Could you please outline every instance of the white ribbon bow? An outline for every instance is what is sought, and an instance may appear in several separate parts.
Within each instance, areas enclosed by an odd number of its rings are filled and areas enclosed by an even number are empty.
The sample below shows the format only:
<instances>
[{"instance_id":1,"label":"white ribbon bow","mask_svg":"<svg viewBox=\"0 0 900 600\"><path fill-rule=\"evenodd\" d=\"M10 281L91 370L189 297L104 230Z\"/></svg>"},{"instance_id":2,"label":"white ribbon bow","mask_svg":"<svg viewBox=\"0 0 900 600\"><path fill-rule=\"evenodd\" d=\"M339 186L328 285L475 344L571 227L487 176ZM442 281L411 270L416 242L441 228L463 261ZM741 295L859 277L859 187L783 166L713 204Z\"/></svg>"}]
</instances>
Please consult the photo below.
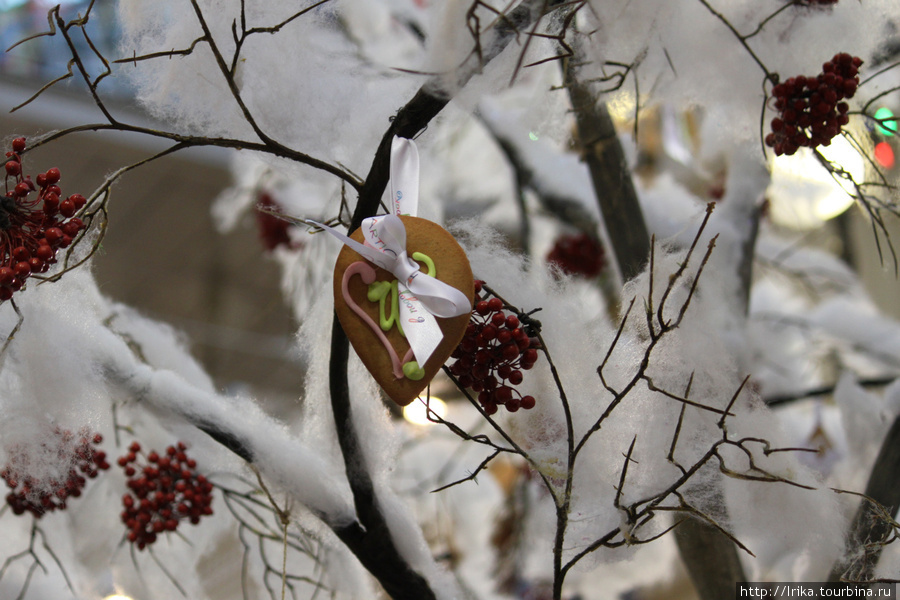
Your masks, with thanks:
<instances>
[{"instance_id":1,"label":"white ribbon bow","mask_svg":"<svg viewBox=\"0 0 900 600\"><path fill-rule=\"evenodd\" d=\"M468 314L471 310L470 300L461 291L421 271L418 264L407 255L405 226L397 214L416 214L418 195L418 154L413 140L395 137L392 144L391 169L391 204L395 213L365 219L361 226L365 244L360 243L326 225L310 220L300 220L323 229L374 264L392 273L398 279L399 310L404 332L419 366L423 367L441 341L443 336L435 317L447 318Z\"/></svg>"}]
</instances>

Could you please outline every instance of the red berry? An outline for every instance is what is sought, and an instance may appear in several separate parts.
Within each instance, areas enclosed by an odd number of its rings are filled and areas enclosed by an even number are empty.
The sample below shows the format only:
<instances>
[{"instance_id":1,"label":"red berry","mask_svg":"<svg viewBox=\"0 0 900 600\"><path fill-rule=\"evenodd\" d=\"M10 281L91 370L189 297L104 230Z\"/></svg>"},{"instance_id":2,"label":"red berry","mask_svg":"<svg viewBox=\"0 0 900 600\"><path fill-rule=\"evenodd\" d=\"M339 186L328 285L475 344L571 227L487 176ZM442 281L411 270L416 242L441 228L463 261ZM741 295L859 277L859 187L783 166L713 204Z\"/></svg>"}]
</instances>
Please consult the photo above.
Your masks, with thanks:
<instances>
[{"instance_id":1,"label":"red berry","mask_svg":"<svg viewBox=\"0 0 900 600\"><path fill-rule=\"evenodd\" d=\"M57 227L51 227L46 230L44 236L47 241L51 246L59 243L62 239L64 235L63 231Z\"/></svg>"},{"instance_id":2,"label":"red berry","mask_svg":"<svg viewBox=\"0 0 900 600\"><path fill-rule=\"evenodd\" d=\"M59 203L59 211L63 216L67 218L71 217L75 214L76 210L74 202L69 197Z\"/></svg>"},{"instance_id":3,"label":"red berry","mask_svg":"<svg viewBox=\"0 0 900 600\"><path fill-rule=\"evenodd\" d=\"M26 138L22 137L18 137L20 138L15 138L12 142L12 147L13 151L17 153L21 153L25 151L26 147Z\"/></svg>"},{"instance_id":4,"label":"red berry","mask_svg":"<svg viewBox=\"0 0 900 600\"><path fill-rule=\"evenodd\" d=\"M476 364L482 365L486 365L490 363L492 359L491 355L488 351L484 350L480 350L475 353L475 360Z\"/></svg>"},{"instance_id":5,"label":"red berry","mask_svg":"<svg viewBox=\"0 0 900 600\"><path fill-rule=\"evenodd\" d=\"M55 167L52 167L46 172L45 177L47 184L53 184L57 183L60 179L61 175L59 169Z\"/></svg>"},{"instance_id":6,"label":"red berry","mask_svg":"<svg viewBox=\"0 0 900 600\"><path fill-rule=\"evenodd\" d=\"M514 360L518 357L520 352L519 347L515 344L511 343L506 345L502 346L501 350L501 354L503 358L510 361Z\"/></svg>"},{"instance_id":7,"label":"red berry","mask_svg":"<svg viewBox=\"0 0 900 600\"><path fill-rule=\"evenodd\" d=\"M21 165L18 161L14 160L9 160L5 166L6 172L8 176L18 176L21 172Z\"/></svg>"},{"instance_id":8,"label":"red berry","mask_svg":"<svg viewBox=\"0 0 900 600\"><path fill-rule=\"evenodd\" d=\"M54 257L55 253L51 247L45 243L38 245L35 251L35 256L45 262L50 260Z\"/></svg>"},{"instance_id":9,"label":"red berry","mask_svg":"<svg viewBox=\"0 0 900 600\"><path fill-rule=\"evenodd\" d=\"M31 254L28 249L23 246L18 246L12 250L12 254L13 258L17 261L23 261L27 260L31 258Z\"/></svg>"},{"instance_id":10,"label":"red berry","mask_svg":"<svg viewBox=\"0 0 900 600\"><path fill-rule=\"evenodd\" d=\"M510 401L513 397L512 389L506 386L503 386L496 389L494 393L494 399L496 403L500 404L504 404Z\"/></svg>"},{"instance_id":11,"label":"red berry","mask_svg":"<svg viewBox=\"0 0 900 600\"><path fill-rule=\"evenodd\" d=\"M83 227L83 223L77 218L72 218L61 226L63 233L67 236L74 238Z\"/></svg>"}]
</instances>

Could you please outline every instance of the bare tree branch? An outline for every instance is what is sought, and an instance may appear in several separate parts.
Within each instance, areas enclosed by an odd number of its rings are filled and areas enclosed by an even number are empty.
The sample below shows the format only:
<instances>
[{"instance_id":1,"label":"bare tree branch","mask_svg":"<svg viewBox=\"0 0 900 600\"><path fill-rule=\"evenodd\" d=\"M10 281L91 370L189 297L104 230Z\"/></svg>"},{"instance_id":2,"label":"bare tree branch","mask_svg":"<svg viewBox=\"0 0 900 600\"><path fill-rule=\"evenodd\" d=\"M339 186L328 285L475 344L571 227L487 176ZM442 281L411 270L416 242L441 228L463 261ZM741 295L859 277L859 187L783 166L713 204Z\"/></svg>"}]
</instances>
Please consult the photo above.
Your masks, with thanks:
<instances>
[{"instance_id":1,"label":"bare tree branch","mask_svg":"<svg viewBox=\"0 0 900 600\"><path fill-rule=\"evenodd\" d=\"M581 77L577 66L581 52L576 44L574 57L564 60L564 86L567 88L576 120L579 142L592 179L594 190L622 279L626 281L634 277L642 270L650 250L650 237L642 214L623 150L612 120L605 104Z\"/></svg>"}]
</instances>

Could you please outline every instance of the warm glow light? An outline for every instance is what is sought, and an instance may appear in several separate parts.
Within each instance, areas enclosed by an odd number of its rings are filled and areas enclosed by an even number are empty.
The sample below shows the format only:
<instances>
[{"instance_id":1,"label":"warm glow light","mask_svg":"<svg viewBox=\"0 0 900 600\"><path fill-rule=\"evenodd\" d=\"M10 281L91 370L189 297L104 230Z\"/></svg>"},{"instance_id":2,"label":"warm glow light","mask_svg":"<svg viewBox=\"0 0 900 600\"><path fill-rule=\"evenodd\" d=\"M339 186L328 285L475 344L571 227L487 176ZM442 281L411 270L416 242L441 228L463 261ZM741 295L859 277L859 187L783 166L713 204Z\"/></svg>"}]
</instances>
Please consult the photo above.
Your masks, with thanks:
<instances>
[{"instance_id":1,"label":"warm glow light","mask_svg":"<svg viewBox=\"0 0 900 600\"><path fill-rule=\"evenodd\" d=\"M772 218L781 224L800 229L819 227L823 221L833 218L847 210L854 202L849 193L854 191L848 182L836 180L819 162L810 149L800 148L795 155L776 157L773 166L769 194ZM858 182L865 181L865 159L845 138L838 136L832 140L831 146L818 147L819 151L826 159L843 168Z\"/></svg>"},{"instance_id":2,"label":"warm glow light","mask_svg":"<svg viewBox=\"0 0 900 600\"><path fill-rule=\"evenodd\" d=\"M430 425L434 423L428 419L428 411L426 407L426 401L429 409L443 419L447 413L447 406L445 402L433 395L429 399L419 398L403 408L403 417L409 422L416 425Z\"/></svg>"},{"instance_id":3,"label":"warm glow light","mask_svg":"<svg viewBox=\"0 0 900 600\"><path fill-rule=\"evenodd\" d=\"M131 600L133 599L129 597L124 595L118 594L114 594L108 596L103 599L106 600Z\"/></svg>"}]
</instances>

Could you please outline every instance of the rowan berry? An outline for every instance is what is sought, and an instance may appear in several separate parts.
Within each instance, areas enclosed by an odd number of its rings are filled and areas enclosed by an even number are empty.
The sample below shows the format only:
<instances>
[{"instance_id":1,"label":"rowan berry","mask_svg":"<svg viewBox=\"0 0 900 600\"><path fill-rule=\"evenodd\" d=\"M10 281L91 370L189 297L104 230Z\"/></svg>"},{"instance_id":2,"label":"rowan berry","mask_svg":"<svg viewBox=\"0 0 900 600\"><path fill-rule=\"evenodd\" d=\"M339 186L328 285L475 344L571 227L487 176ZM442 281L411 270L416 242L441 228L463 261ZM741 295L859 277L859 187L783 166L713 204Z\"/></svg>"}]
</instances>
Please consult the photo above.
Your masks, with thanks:
<instances>
[{"instance_id":1,"label":"rowan berry","mask_svg":"<svg viewBox=\"0 0 900 600\"><path fill-rule=\"evenodd\" d=\"M22 173L22 162L19 154L25 151L26 143L24 138L16 138L12 143L12 151L7 153L8 160L6 164L7 179L13 177L13 182L7 181L6 195L0 198L0 290L0 300L10 300L13 292L21 290L29 276L36 272L45 272L55 261L55 253L59 248L69 246L86 224L72 216L87 203L83 196L75 194L60 202L61 189L57 184L60 179L60 170L54 167L36 177L34 182ZM39 191L35 198L27 198L32 191Z\"/></svg>"},{"instance_id":2,"label":"rowan berry","mask_svg":"<svg viewBox=\"0 0 900 600\"><path fill-rule=\"evenodd\" d=\"M456 360L448 367L461 387L470 389L477 394L478 401L487 416L496 413L498 405L504 405L510 413L522 408L534 408L534 397L528 403L514 387L523 381L522 371L531 368L537 359L537 342L532 340L523 328L519 316L505 314L503 301L496 296L480 297L484 289L483 282L476 281L476 292L479 296L462 340L450 357Z\"/></svg>"},{"instance_id":3,"label":"rowan berry","mask_svg":"<svg viewBox=\"0 0 900 600\"><path fill-rule=\"evenodd\" d=\"M547 263L564 274L589 278L597 277L606 266L605 252L601 243L585 233L573 235L564 235L557 239L547 256Z\"/></svg>"},{"instance_id":4,"label":"rowan berry","mask_svg":"<svg viewBox=\"0 0 900 600\"><path fill-rule=\"evenodd\" d=\"M767 146L772 147L776 155L792 155L801 147L827 146L849 121L847 114L850 106L843 100L852 98L858 86L859 80L858 70L863 61L846 53L839 53L823 65L821 74L812 77L797 76L775 85L772 90L775 109L781 113L770 122L771 133L767 134L764 140ZM824 5L828 2L817 2Z\"/></svg>"},{"instance_id":5,"label":"rowan berry","mask_svg":"<svg viewBox=\"0 0 900 600\"><path fill-rule=\"evenodd\" d=\"M152 451L144 455L138 442L132 442L128 453L117 460L118 464L124 468L130 493L126 493L122 499L124 510L120 517L128 530L126 538L142 550L157 540L158 534L168 531L175 531L181 521L188 520L193 524L199 523L200 517L213 514L211 506L213 486L204 475L195 473L196 462L185 454L186 445L180 442L175 446L169 446L164 453Z\"/></svg>"},{"instance_id":6,"label":"rowan berry","mask_svg":"<svg viewBox=\"0 0 900 600\"><path fill-rule=\"evenodd\" d=\"M96 448L102 441L102 436L95 434L91 435L86 427L77 434L56 426L39 447L15 446L9 449L10 461L0 472L0 476L11 490L6 499L14 514L19 515L29 512L38 519L48 512L67 508L67 498L80 496L88 478L95 478L100 471L109 469L110 465L106 460L106 453ZM36 462L46 460L50 455L59 459L65 472L65 479L58 476L40 477L34 474ZM3 291L10 288L1 287L0 298Z\"/></svg>"}]
</instances>

